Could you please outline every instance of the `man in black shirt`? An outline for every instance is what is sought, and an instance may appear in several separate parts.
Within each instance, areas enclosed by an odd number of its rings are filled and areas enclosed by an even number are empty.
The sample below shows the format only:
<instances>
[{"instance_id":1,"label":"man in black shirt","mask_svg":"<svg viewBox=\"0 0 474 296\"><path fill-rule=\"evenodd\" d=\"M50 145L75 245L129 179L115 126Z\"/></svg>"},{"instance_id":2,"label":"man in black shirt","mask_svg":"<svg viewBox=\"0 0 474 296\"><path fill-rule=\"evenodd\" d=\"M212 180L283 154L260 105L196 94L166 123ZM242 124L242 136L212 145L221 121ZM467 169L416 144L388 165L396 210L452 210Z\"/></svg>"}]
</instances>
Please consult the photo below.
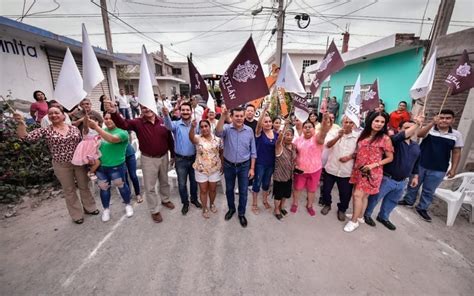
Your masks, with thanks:
<instances>
[{"instance_id":1,"label":"man in black shirt","mask_svg":"<svg viewBox=\"0 0 474 296\"><path fill-rule=\"evenodd\" d=\"M257 120L255 120L255 106L254 106L251 104L247 104L246 107L244 124L252 128L254 135L255 135L256 128L257 124Z\"/></svg>"}]
</instances>

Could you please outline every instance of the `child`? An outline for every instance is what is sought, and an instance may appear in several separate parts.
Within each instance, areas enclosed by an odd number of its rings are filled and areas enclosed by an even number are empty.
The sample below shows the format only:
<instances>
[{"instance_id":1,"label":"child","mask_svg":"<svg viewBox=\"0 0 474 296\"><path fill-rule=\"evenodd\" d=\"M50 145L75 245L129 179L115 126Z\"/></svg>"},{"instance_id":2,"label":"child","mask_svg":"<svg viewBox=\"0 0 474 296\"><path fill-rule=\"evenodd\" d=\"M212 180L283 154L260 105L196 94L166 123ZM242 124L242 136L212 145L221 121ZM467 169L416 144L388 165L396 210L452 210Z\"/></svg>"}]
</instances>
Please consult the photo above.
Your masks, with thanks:
<instances>
[{"instance_id":1,"label":"child","mask_svg":"<svg viewBox=\"0 0 474 296\"><path fill-rule=\"evenodd\" d=\"M100 142L100 137L95 130L89 130L88 124L88 120L93 120L98 123L100 121L96 118L89 118L88 115L85 115L83 123L83 139L78 145L74 153L71 163L75 165L90 165L89 171L87 174L89 178L93 181L97 179L95 172L99 168L100 164L99 159L101 156L99 149L101 141Z\"/></svg>"}]
</instances>

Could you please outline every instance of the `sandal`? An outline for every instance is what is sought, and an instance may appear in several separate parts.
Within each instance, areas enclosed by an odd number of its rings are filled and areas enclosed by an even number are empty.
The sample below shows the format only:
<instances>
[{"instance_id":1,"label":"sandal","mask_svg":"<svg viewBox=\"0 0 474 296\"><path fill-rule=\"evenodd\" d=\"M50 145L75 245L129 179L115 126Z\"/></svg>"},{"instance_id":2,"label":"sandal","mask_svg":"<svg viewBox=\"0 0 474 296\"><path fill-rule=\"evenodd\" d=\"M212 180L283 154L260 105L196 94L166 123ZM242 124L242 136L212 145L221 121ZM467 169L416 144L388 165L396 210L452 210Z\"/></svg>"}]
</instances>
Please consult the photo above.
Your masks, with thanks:
<instances>
[{"instance_id":1,"label":"sandal","mask_svg":"<svg viewBox=\"0 0 474 296\"><path fill-rule=\"evenodd\" d=\"M217 213L217 209L215 205L216 204L211 204L210 209L211 212L213 213Z\"/></svg>"},{"instance_id":2,"label":"sandal","mask_svg":"<svg viewBox=\"0 0 474 296\"><path fill-rule=\"evenodd\" d=\"M84 220L82 217L81 219L75 220L74 219L74 223L78 224L82 224L84 221Z\"/></svg>"},{"instance_id":3,"label":"sandal","mask_svg":"<svg viewBox=\"0 0 474 296\"><path fill-rule=\"evenodd\" d=\"M268 201L264 201L263 204L265 208L266 210L267 208L267 210L272 208L270 204L269 205Z\"/></svg>"},{"instance_id":4,"label":"sandal","mask_svg":"<svg viewBox=\"0 0 474 296\"><path fill-rule=\"evenodd\" d=\"M210 218L209 210L206 208L204 208L202 214L203 217L207 219Z\"/></svg>"},{"instance_id":5,"label":"sandal","mask_svg":"<svg viewBox=\"0 0 474 296\"><path fill-rule=\"evenodd\" d=\"M260 214L259 213L259 209L257 205L252 205L252 212L256 215Z\"/></svg>"},{"instance_id":6,"label":"sandal","mask_svg":"<svg viewBox=\"0 0 474 296\"><path fill-rule=\"evenodd\" d=\"M142 195L136 195L137 204L138 203L142 203L144 201L142 197L140 196Z\"/></svg>"},{"instance_id":7,"label":"sandal","mask_svg":"<svg viewBox=\"0 0 474 296\"><path fill-rule=\"evenodd\" d=\"M285 216L289 213L285 210L287 209L281 208L283 209L280 209L281 214L284 216Z\"/></svg>"},{"instance_id":8,"label":"sandal","mask_svg":"<svg viewBox=\"0 0 474 296\"><path fill-rule=\"evenodd\" d=\"M298 208L298 205L294 204L293 204L290 209L290 210L292 213L296 213Z\"/></svg>"},{"instance_id":9,"label":"sandal","mask_svg":"<svg viewBox=\"0 0 474 296\"><path fill-rule=\"evenodd\" d=\"M88 215L97 215L101 212L97 209L91 212L88 212L84 207L84 213Z\"/></svg>"},{"instance_id":10,"label":"sandal","mask_svg":"<svg viewBox=\"0 0 474 296\"><path fill-rule=\"evenodd\" d=\"M96 173L88 172L87 175L91 181L93 181L97 180L97 176L94 174Z\"/></svg>"}]
</instances>

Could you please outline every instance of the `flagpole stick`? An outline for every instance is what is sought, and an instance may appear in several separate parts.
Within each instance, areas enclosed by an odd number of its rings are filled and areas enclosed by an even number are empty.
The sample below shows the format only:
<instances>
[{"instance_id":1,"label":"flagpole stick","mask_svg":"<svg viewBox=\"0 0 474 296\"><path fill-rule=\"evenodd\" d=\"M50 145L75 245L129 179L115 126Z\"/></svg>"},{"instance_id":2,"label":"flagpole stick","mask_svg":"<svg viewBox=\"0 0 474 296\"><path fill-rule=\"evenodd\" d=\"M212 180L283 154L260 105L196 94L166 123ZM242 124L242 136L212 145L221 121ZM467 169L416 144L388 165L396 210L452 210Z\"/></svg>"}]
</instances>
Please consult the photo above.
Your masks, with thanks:
<instances>
[{"instance_id":1,"label":"flagpole stick","mask_svg":"<svg viewBox=\"0 0 474 296\"><path fill-rule=\"evenodd\" d=\"M445 95L441 106L438 114L439 116L441 112L442 111L446 101L447 97L451 90L451 86L450 88L449 86Z\"/></svg>"},{"instance_id":2,"label":"flagpole stick","mask_svg":"<svg viewBox=\"0 0 474 296\"><path fill-rule=\"evenodd\" d=\"M424 115L426 110L427 102L428 101L429 93L425 96L425 98L422 110L421 115Z\"/></svg>"},{"instance_id":3,"label":"flagpole stick","mask_svg":"<svg viewBox=\"0 0 474 296\"><path fill-rule=\"evenodd\" d=\"M8 103L8 102L1 94L0 96L2 99L6 104L9 109L14 113L17 111Z\"/></svg>"}]
</instances>

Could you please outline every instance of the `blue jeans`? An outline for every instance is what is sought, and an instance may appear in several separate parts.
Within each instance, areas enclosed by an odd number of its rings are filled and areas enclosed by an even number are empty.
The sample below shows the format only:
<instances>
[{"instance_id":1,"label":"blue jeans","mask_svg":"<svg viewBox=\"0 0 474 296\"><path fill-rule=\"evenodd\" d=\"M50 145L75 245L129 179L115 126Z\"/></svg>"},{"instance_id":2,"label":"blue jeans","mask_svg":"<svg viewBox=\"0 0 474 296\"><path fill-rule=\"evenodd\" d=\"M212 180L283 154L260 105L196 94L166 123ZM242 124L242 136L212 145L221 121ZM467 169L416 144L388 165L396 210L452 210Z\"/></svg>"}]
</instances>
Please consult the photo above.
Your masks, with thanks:
<instances>
[{"instance_id":1,"label":"blue jeans","mask_svg":"<svg viewBox=\"0 0 474 296\"><path fill-rule=\"evenodd\" d=\"M126 165L128 173L128 175L130 178L132 182L134 189L135 195L140 195L140 186L138 177L136 173L137 168L137 164L135 154L131 155L126 157ZM130 187L128 179L128 177L125 178L128 187L129 186Z\"/></svg>"},{"instance_id":2,"label":"blue jeans","mask_svg":"<svg viewBox=\"0 0 474 296\"><path fill-rule=\"evenodd\" d=\"M226 185L226 196L229 210L236 211L235 203L235 199L234 190L236 177L238 181L239 195L238 216L244 216L246 209L248 193L248 174L250 167L250 161L245 162L239 166L235 166L224 160L224 174Z\"/></svg>"},{"instance_id":3,"label":"blue jeans","mask_svg":"<svg viewBox=\"0 0 474 296\"><path fill-rule=\"evenodd\" d=\"M274 171L274 165L264 166L266 165L256 164L255 169L255 175L253 181L252 191L258 193L260 190L260 186L263 190L264 191L268 191L270 186L271 178Z\"/></svg>"},{"instance_id":4,"label":"blue jeans","mask_svg":"<svg viewBox=\"0 0 474 296\"><path fill-rule=\"evenodd\" d=\"M178 186L181 201L183 205L189 204L188 196L187 183L188 176L189 176L190 186L191 201L193 202L197 201L197 183L195 179L195 174L194 169L192 166L195 160L195 155L191 157L180 157L176 156L175 164L177 176Z\"/></svg>"},{"instance_id":5,"label":"blue jeans","mask_svg":"<svg viewBox=\"0 0 474 296\"><path fill-rule=\"evenodd\" d=\"M404 197L404 199L407 203L412 205L415 203L418 191L422 184L422 190L419 203L415 209L422 210L427 210L431 204L433 199L433 195L437 187L439 186L446 174L446 172L437 171L425 169L420 166L419 169L419 179L418 186L414 187L408 187L407 191Z\"/></svg>"},{"instance_id":6,"label":"blue jeans","mask_svg":"<svg viewBox=\"0 0 474 296\"><path fill-rule=\"evenodd\" d=\"M113 167L108 167L100 166L96 172L96 175L98 179L98 185L100 189L100 195L102 204L104 209L109 208L110 204L110 200L111 194L110 189L112 184L118 187L121 196L125 204L130 204L130 189L125 181L126 172L126 168L125 163L121 163L123 164Z\"/></svg>"},{"instance_id":7,"label":"blue jeans","mask_svg":"<svg viewBox=\"0 0 474 296\"><path fill-rule=\"evenodd\" d=\"M119 108L119 111L125 119L131 119L130 117L130 113L128 108Z\"/></svg>"},{"instance_id":8,"label":"blue jeans","mask_svg":"<svg viewBox=\"0 0 474 296\"><path fill-rule=\"evenodd\" d=\"M407 179L401 181L397 181L385 176L384 175L380 188L379 193L374 195L370 195L368 199L368 205L364 215L370 217L372 214L374 209L379 201L383 199L379 214L378 215L380 219L385 220L389 220L389 215L397 205L408 183Z\"/></svg>"}]
</instances>

